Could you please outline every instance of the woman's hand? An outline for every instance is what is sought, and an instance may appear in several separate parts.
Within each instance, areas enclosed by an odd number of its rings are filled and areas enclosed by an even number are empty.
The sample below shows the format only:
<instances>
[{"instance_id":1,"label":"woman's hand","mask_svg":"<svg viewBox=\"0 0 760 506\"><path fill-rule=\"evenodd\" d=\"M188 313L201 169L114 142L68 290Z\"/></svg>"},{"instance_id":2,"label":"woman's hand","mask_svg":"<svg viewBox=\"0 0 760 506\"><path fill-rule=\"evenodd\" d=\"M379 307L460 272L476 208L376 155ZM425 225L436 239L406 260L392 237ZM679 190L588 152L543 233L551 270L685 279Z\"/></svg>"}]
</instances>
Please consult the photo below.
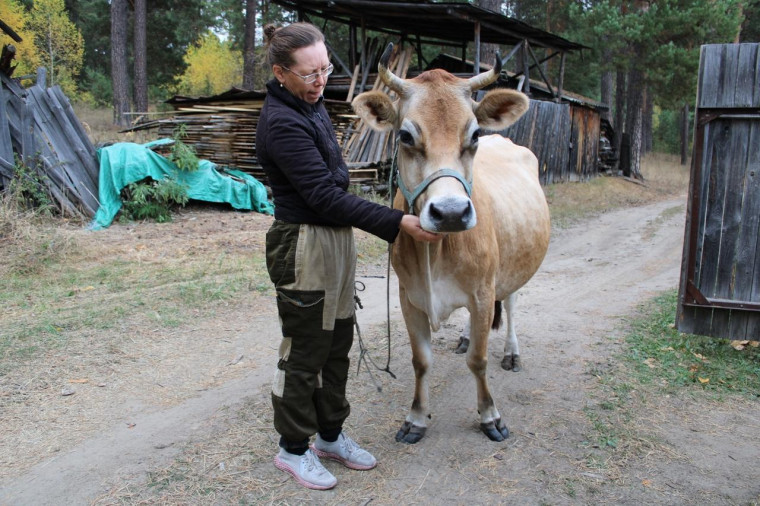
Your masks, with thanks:
<instances>
[{"instance_id":1,"label":"woman's hand","mask_svg":"<svg viewBox=\"0 0 760 506\"><path fill-rule=\"evenodd\" d=\"M402 218L400 225L400 229L410 235L414 240L428 242L435 242L440 240L444 237L442 234L438 234L426 231L421 226L419 218L415 215L405 214Z\"/></svg>"}]
</instances>

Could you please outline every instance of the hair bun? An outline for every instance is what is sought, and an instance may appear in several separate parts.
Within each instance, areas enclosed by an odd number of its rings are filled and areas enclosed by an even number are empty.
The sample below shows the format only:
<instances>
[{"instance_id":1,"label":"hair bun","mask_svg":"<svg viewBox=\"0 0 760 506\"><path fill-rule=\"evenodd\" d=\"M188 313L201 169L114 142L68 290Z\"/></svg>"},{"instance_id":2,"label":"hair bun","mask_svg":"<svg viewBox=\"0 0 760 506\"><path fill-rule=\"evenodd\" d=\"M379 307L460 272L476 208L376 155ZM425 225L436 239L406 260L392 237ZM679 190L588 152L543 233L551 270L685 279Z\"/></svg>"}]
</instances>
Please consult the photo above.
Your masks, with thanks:
<instances>
[{"instance_id":1,"label":"hair bun","mask_svg":"<svg viewBox=\"0 0 760 506\"><path fill-rule=\"evenodd\" d=\"M268 24L264 26L263 30L264 38L264 42L268 45L270 41L274 34L279 28L273 24Z\"/></svg>"}]
</instances>

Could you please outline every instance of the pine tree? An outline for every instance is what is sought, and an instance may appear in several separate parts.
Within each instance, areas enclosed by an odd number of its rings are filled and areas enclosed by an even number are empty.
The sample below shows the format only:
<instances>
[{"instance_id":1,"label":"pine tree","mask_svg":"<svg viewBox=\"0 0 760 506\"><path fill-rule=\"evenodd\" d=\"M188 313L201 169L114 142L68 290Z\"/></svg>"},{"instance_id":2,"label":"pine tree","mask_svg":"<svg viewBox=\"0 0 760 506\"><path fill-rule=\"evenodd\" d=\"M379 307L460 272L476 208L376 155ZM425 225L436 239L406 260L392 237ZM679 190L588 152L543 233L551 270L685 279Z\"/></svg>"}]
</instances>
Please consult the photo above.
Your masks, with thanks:
<instances>
[{"instance_id":1,"label":"pine tree","mask_svg":"<svg viewBox=\"0 0 760 506\"><path fill-rule=\"evenodd\" d=\"M111 67L113 94L114 125L127 126L129 122L126 114L130 111L128 87L127 54L127 33L128 19L127 0L111 0Z\"/></svg>"},{"instance_id":2,"label":"pine tree","mask_svg":"<svg viewBox=\"0 0 760 506\"><path fill-rule=\"evenodd\" d=\"M68 17L65 7L64 0L35 0L27 27L34 35L35 44L40 57L40 63L46 67L49 86L59 85L66 94L71 95L75 94L77 89L75 80L81 71L84 51L84 44L82 35Z\"/></svg>"},{"instance_id":3,"label":"pine tree","mask_svg":"<svg viewBox=\"0 0 760 506\"><path fill-rule=\"evenodd\" d=\"M134 69L134 96L135 110L139 112L144 112L148 110L147 56L147 37L146 14L146 0L134 0L134 37L133 41Z\"/></svg>"}]
</instances>

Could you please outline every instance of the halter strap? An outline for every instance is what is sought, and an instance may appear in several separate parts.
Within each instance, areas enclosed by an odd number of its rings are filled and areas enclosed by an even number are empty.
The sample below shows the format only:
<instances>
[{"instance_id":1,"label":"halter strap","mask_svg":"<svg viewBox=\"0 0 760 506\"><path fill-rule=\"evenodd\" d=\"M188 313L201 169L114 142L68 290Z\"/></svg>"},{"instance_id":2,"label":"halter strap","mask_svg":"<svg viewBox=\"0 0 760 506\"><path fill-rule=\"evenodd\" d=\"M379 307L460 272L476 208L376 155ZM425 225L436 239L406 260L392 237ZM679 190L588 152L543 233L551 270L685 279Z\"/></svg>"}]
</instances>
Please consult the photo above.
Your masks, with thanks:
<instances>
[{"instance_id":1,"label":"halter strap","mask_svg":"<svg viewBox=\"0 0 760 506\"><path fill-rule=\"evenodd\" d=\"M399 145L396 143L392 161L391 174L389 184L391 191L391 204L393 196L393 183L395 182L407 202L411 214L415 215L414 204L419 195L423 193L432 182L442 177L452 177L460 181L469 197L471 198L472 190L472 183L464 178L461 173L452 169L446 168L441 169L428 176L410 192L408 188L401 177L398 165L398 157Z\"/></svg>"}]
</instances>

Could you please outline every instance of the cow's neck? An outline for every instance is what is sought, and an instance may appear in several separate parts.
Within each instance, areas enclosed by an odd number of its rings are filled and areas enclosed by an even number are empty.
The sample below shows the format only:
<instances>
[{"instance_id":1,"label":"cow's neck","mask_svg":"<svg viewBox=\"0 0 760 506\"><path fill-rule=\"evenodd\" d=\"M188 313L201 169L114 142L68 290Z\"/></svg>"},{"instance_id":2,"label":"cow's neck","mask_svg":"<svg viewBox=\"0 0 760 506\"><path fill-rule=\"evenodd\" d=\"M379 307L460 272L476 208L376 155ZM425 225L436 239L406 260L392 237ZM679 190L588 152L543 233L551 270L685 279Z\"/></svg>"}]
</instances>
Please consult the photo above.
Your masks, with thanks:
<instances>
[{"instance_id":1,"label":"cow's neck","mask_svg":"<svg viewBox=\"0 0 760 506\"><path fill-rule=\"evenodd\" d=\"M441 315L438 314L437 294L434 289L433 282L436 266L436 260L442 247L442 243L448 239L446 236L442 241L435 243L413 241L415 246L417 258L422 276L422 287L428 295L425 299L427 307L426 306L425 311L428 316L431 327L436 332L440 326Z\"/></svg>"}]
</instances>

